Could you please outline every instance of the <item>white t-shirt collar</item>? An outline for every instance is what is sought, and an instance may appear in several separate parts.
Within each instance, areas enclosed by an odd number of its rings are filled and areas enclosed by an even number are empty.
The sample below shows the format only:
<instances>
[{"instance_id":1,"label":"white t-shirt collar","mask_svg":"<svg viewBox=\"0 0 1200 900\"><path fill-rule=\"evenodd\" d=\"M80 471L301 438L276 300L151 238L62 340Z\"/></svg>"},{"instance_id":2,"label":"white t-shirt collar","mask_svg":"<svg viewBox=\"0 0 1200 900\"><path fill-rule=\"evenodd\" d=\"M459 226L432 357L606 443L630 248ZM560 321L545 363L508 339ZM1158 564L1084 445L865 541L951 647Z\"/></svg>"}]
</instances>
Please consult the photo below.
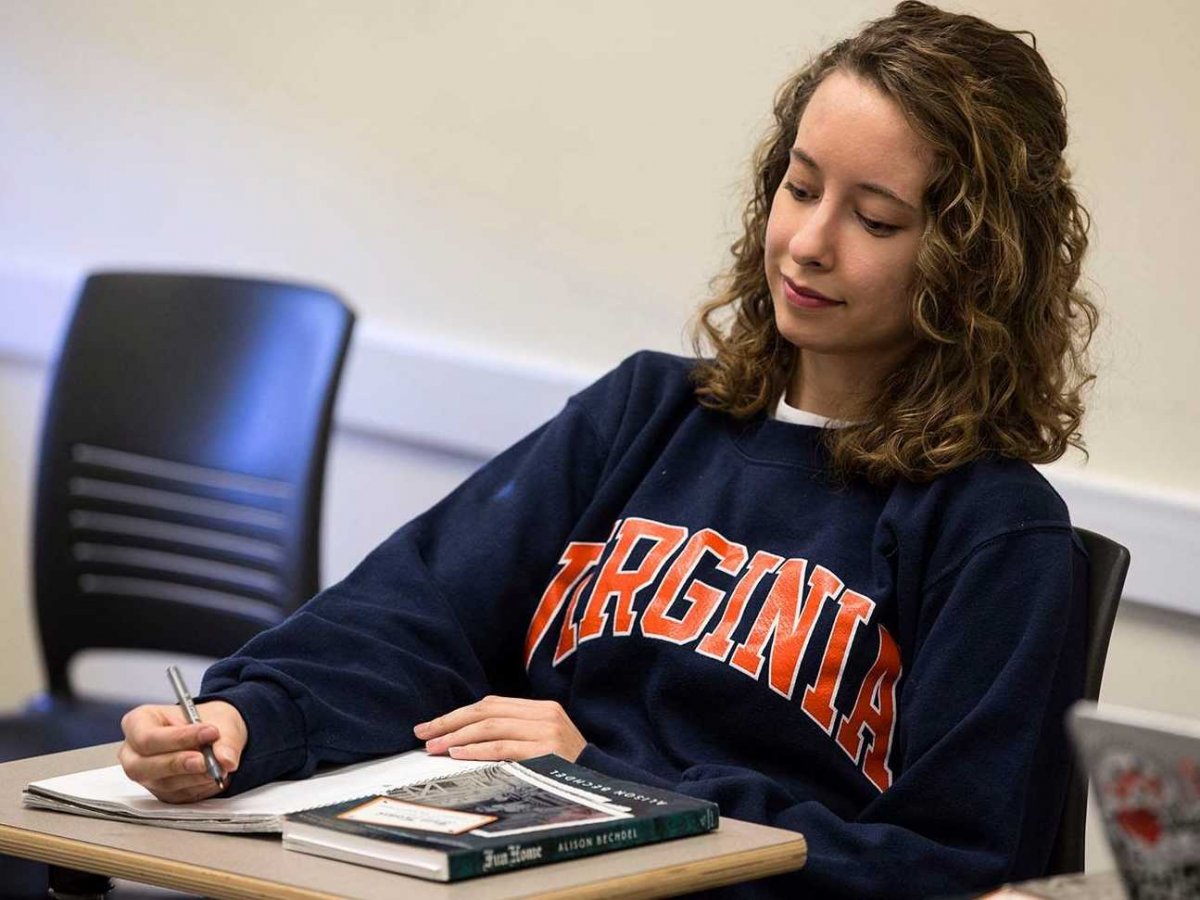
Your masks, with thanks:
<instances>
[{"instance_id":1,"label":"white t-shirt collar","mask_svg":"<svg viewBox=\"0 0 1200 900\"><path fill-rule=\"evenodd\" d=\"M781 422L821 428L840 428L845 427L851 423L841 420L834 419L794 407L786 403L786 395L781 395L773 413L772 417Z\"/></svg>"}]
</instances>

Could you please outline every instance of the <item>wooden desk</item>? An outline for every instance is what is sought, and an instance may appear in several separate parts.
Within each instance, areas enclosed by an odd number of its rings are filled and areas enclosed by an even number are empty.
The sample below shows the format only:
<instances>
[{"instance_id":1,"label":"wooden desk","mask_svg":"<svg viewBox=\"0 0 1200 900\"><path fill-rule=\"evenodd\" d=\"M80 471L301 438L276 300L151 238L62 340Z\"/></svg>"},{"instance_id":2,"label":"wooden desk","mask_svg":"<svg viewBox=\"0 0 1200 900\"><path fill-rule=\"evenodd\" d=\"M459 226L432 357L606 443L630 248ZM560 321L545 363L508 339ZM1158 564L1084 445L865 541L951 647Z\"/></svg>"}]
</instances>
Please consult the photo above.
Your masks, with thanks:
<instances>
[{"instance_id":1,"label":"wooden desk","mask_svg":"<svg viewBox=\"0 0 1200 900\"><path fill-rule=\"evenodd\" d=\"M29 781L115 763L115 744L0 764L0 852L218 898L285 898L291 900L342 897L365 900L402 894L405 900L499 900L518 897L638 898L667 896L799 869L806 859L805 841L798 833L722 818L719 830L709 834L446 885L284 850L278 836L209 834L126 823L24 808L20 792Z\"/></svg>"}]
</instances>

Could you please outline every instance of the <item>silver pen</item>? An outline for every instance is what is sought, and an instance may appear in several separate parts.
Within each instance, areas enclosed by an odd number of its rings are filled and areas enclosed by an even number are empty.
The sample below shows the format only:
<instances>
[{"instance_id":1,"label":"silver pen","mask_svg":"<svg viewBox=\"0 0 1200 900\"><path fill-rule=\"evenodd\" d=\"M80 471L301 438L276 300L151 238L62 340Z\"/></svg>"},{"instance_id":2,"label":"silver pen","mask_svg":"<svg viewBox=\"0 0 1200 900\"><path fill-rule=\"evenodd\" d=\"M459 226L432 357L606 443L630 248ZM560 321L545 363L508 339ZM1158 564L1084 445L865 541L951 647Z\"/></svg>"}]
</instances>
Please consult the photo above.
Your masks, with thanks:
<instances>
[{"instance_id":1,"label":"silver pen","mask_svg":"<svg viewBox=\"0 0 1200 900\"><path fill-rule=\"evenodd\" d=\"M194 702L185 684L178 668L173 665L168 667L167 674L178 700L190 724L197 724L201 722ZM215 757L211 744L206 744L200 748L205 760L208 773L216 783L220 791L226 788L225 774Z\"/></svg>"}]
</instances>

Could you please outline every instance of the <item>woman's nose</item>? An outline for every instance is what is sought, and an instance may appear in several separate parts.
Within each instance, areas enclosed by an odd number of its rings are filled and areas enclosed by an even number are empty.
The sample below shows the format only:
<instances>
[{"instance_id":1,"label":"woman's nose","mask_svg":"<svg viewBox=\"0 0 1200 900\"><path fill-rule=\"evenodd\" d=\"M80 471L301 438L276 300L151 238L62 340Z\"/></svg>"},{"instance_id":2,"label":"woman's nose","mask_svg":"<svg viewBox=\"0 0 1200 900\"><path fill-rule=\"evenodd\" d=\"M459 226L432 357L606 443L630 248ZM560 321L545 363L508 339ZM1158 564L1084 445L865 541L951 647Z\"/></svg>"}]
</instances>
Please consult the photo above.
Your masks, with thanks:
<instances>
[{"instance_id":1,"label":"woman's nose","mask_svg":"<svg viewBox=\"0 0 1200 900\"><path fill-rule=\"evenodd\" d=\"M835 255L834 250L835 239L832 209L828 203L818 202L809 208L806 215L800 217L788 245L789 254L795 263L803 267L827 269L832 267Z\"/></svg>"}]
</instances>

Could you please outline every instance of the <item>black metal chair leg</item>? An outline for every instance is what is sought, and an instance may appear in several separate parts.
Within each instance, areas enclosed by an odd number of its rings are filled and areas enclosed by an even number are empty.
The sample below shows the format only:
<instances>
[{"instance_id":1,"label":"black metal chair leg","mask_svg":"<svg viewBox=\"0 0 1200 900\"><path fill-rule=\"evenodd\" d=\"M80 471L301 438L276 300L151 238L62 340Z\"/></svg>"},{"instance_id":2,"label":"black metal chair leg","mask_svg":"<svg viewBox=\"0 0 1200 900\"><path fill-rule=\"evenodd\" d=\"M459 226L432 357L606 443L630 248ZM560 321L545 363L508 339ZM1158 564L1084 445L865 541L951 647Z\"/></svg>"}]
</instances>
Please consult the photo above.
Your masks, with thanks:
<instances>
[{"instance_id":1,"label":"black metal chair leg","mask_svg":"<svg viewBox=\"0 0 1200 900\"><path fill-rule=\"evenodd\" d=\"M104 900L108 892L113 889L113 883L109 876L80 871L54 865L49 866L49 895L56 900Z\"/></svg>"}]
</instances>

